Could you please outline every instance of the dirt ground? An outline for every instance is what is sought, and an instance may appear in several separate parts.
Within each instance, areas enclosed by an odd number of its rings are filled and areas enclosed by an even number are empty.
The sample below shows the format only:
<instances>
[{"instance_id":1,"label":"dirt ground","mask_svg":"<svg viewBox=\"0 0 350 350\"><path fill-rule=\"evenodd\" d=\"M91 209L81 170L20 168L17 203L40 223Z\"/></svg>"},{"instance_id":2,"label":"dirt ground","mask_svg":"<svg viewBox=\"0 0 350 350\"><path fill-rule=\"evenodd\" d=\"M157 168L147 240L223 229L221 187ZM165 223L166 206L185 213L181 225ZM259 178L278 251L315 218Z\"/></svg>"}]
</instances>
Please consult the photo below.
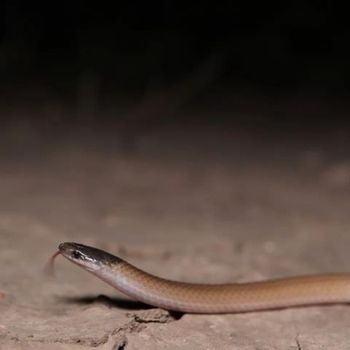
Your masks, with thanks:
<instances>
[{"instance_id":1,"label":"dirt ground","mask_svg":"<svg viewBox=\"0 0 350 350\"><path fill-rule=\"evenodd\" d=\"M311 273L350 271L350 228L349 203L350 183L349 135L345 129L305 131L302 124L295 129L273 130L237 126L175 125L138 132L65 126L52 132L23 122L10 127L1 134L0 212L0 349L115 349L243 349L334 350L350 349L349 327L350 310L348 305L322 306L228 315L175 315L130 300L94 277L60 257L56 260L56 278L50 278L43 273L43 267L60 242L73 241L96 246L116 254L149 272L171 279L195 282L238 282Z\"/></svg>"}]
</instances>

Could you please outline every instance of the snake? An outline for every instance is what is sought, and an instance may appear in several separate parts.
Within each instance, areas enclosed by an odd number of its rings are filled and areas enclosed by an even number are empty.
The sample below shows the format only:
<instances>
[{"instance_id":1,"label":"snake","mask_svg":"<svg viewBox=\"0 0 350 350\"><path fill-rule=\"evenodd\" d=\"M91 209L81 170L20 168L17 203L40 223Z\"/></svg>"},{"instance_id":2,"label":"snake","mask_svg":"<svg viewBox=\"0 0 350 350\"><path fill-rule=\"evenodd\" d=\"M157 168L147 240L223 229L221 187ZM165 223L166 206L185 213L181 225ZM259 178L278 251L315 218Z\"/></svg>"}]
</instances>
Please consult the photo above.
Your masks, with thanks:
<instances>
[{"instance_id":1,"label":"snake","mask_svg":"<svg viewBox=\"0 0 350 350\"><path fill-rule=\"evenodd\" d=\"M153 306L175 312L205 314L238 313L326 304L343 304L350 303L350 273L340 273L297 276L242 283L220 284L209 284L189 283L165 279L146 272L136 267L122 259L105 251L78 243L70 242L64 242L59 245L58 250L50 259L51 266L57 255L62 255L70 261L96 276L132 299Z\"/></svg>"}]
</instances>

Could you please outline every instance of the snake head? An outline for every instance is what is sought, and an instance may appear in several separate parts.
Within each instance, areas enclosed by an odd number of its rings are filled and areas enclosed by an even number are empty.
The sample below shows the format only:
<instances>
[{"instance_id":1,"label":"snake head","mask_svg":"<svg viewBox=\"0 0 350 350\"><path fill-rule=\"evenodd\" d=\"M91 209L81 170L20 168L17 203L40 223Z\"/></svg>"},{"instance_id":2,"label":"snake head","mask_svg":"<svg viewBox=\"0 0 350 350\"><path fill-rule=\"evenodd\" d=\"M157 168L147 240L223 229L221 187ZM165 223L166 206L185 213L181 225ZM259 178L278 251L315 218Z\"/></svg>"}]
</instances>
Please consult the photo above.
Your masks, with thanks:
<instances>
[{"instance_id":1,"label":"snake head","mask_svg":"<svg viewBox=\"0 0 350 350\"><path fill-rule=\"evenodd\" d=\"M100 269L105 266L110 266L114 264L118 263L122 260L102 250L92 247L77 243L71 242L64 242L59 245L58 250L64 257L78 265L83 267L90 271L95 271Z\"/></svg>"}]
</instances>

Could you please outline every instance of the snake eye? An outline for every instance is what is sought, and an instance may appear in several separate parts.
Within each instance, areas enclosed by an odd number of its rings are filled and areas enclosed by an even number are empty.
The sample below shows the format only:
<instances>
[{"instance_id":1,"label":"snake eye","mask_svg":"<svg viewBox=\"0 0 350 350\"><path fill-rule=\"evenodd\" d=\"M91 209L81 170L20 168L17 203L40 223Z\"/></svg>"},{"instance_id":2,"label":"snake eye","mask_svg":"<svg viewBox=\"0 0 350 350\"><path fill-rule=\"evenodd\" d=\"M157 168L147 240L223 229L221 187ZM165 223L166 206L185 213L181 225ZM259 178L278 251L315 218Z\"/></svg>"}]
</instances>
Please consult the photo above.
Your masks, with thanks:
<instances>
[{"instance_id":1,"label":"snake eye","mask_svg":"<svg viewBox=\"0 0 350 350\"><path fill-rule=\"evenodd\" d=\"M73 258L78 260L82 258L83 256L79 251L75 250L72 252L72 256Z\"/></svg>"}]
</instances>

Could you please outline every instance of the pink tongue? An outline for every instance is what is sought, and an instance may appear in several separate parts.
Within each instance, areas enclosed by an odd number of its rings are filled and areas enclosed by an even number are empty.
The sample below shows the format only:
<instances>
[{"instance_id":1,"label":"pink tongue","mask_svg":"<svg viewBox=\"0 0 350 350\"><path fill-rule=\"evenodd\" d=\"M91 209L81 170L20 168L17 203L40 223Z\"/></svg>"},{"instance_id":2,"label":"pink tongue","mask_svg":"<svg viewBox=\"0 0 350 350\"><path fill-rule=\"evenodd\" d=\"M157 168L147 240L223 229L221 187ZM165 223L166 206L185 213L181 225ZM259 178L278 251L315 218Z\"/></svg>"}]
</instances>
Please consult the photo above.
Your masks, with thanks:
<instances>
[{"instance_id":1,"label":"pink tongue","mask_svg":"<svg viewBox=\"0 0 350 350\"><path fill-rule=\"evenodd\" d=\"M54 253L45 265L44 270L45 273L50 276L53 277L55 276L54 263L55 259L60 253L60 251L58 251Z\"/></svg>"}]
</instances>

